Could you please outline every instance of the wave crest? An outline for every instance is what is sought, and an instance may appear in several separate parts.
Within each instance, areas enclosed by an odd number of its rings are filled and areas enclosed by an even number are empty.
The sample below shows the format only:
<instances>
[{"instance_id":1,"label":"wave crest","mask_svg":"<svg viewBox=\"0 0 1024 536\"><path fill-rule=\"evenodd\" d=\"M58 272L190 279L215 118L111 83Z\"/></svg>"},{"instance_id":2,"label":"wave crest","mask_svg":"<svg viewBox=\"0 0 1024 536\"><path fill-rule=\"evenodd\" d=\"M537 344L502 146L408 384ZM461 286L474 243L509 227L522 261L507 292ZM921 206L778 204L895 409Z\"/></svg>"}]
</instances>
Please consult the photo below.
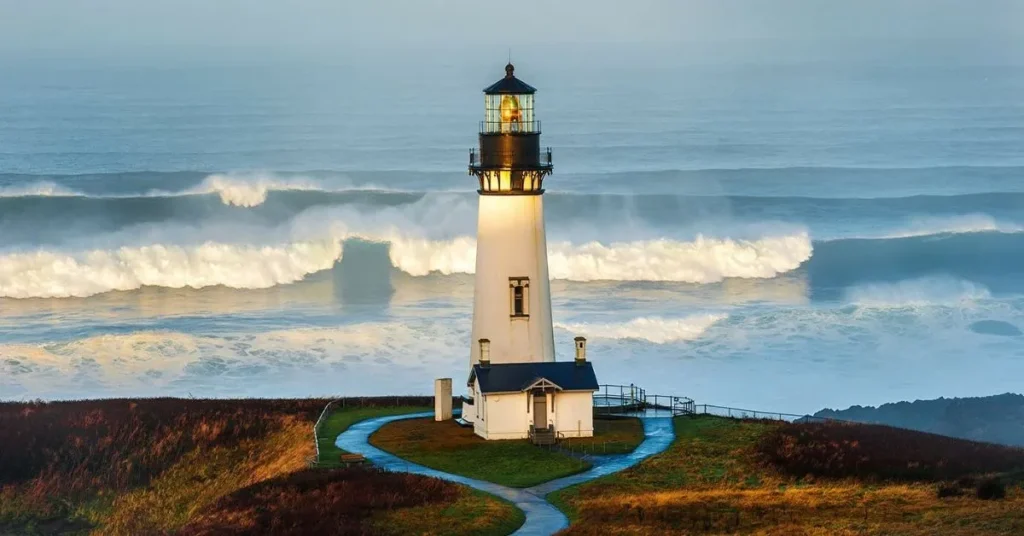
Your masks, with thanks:
<instances>
[{"instance_id":1,"label":"wave crest","mask_svg":"<svg viewBox=\"0 0 1024 536\"><path fill-rule=\"evenodd\" d=\"M271 175L243 175L216 174L208 176L199 186L192 189L189 193L207 194L212 193L218 194L222 202L226 205L250 208L261 205L265 202L269 191L304 190L319 190L323 189L322 185L310 180L302 178L282 178Z\"/></svg>"},{"instance_id":2,"label":"wave crest","mask_svg":"<svg viewBox=\"0 0 1024 536\"><path fill-rule=\"evenodd\" d=\"M643 317L620 323L555 323L554 327L575 334L581 334L590 338L643 340L656 344L665 344L682 341L694 340L702 336L706 330L716 323L729 317L724 314L702 314L679 318Z\"/></svg>"},{"instance_id":3,"label":"wave crest","mask_svg":"<svg viewBox=\"0 0 1024 536\"><path fill-rule=\"evenodd\" d=\"M296 282L309 274L332 267L342 254L342 244L334 239L293 243L276 246L252 246L208 242L196 246L154 245L72 253L45 251L10 253L0 256L0 296L16 298L43 298L84 297L115 290L133 290L147 285L175 288L189 287L196 288L219 285L235 288L255 289Z\"/></svg>"},{"instance_id":4,"label":"wave crest","mask_svg":"<svg viewBox=\"0 0 1024 536\"><path fill-rule=\"evenodd\" d=\"M894 308L936 306L960 306L991 297L990 291L982 285L969 281L948 277L935 276L906 280L893 283L876 283L859 285L846 291L846 299L856 305L875 308Z\"/></svg>"},{"instance_id":5,"label":"wave crest","mask_svg":"<svg viewBox=\"0 0 1024 536\"><path fill-rule=\"evenodd\" d=\"M690 242L663 239L614 243L607 245L596 242L578 245L567 242L553 242L548 247L549 273L552 278L576 281L595 281L602 280L631 281L636 280L699 283L712 283L728 278L770 278L797 268L812 256L811 238L804 232L789 236L769 237L752 240L699 238ZM423 276L433 272L445 274L462 273L472 274L475 270L475 240L465 237L447 241L412 240L401 238L362 237L371 240L389 241L391 245L391 261L396 268L414 276Z\"/></svg>"},{"instance_id":6,"label":"wave crest","mask_svg":"<svg viewBox=\"0 0 1024 536\"><path fill-rule=\"evenodd\" d=\"M1010 234L1024 232L1024 227L1013 223L1002 222L987 214L981 213L974 213L943 217L922 217L915 220L907 227L885 235L881 238L902 238L948 234L965 234L985 232L994 232Z\"/></svg>"},{"instance_id":7,"label":"wave crest","mask_svg":"<svg viewBox=\"0 0 1024 536\"><path fill-rule=\"evenodd\" d=\"M0 197L28 197L32 196L41 197L71 197L80 196L83 194L49 181L39 181L24 185L0 187Z\"/></svg>"}]
</instances>

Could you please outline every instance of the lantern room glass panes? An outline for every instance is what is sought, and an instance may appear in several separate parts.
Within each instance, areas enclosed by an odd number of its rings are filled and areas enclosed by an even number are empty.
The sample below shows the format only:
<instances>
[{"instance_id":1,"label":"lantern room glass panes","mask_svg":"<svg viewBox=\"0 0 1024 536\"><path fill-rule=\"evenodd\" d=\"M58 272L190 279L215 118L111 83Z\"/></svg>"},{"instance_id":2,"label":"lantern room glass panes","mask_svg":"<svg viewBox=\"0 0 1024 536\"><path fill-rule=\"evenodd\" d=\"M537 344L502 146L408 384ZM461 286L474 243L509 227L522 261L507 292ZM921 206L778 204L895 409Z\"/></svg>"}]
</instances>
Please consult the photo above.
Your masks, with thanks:
<instances>
[{"instance_id":1,"label":"lantern room glass panes","mask_svg":"<svg viewBox=\"0 0 1024 536\"><path fill-rule=\"evenodd\" d=\"M493 95L485 95L485 119L481 131L483 133L530 133L539 132L539 126L534 119L534 96L530 94L495 94Z\"/></svg>"}]
</instances>

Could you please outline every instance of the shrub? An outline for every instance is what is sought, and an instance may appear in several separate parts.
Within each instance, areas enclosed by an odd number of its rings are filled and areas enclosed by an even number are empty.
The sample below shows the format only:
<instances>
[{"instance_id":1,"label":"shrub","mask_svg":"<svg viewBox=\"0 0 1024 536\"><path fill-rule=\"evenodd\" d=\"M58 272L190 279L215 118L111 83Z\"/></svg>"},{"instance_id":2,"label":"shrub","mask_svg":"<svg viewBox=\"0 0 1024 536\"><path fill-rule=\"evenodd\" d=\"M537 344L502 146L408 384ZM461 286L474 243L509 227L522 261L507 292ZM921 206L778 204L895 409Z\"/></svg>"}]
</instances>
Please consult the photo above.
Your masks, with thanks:
<instances>
[{"instance_id":1,"label":"shrub","mask_svg":"<svg viewBox=\"0 0 1024 536\"><path fill-rule=\"evenodd\" d=\"M955 485L945 484L940 484L937 489L937 497L939 498L958 497L963 495L961 488Z\"/></svg>"},{"instance_id":2,"label":"shrub","mask_svg":"<svg viewBox=\"0 0 1024 536\"><path fill-rule=\"evenodd\" d=\"M463 493L458 485L438 479L403 473L392 473L374 469L349 468L333 470L306 470L267 480L237 491L221 499L195 516L178 534L182 536L272 534L285 536L314 534L329 535L359 535L372 532L363 522L377 511L453 502Z\"/></svg>"},{"instance_id":3,"label":"shrub","mask_svg":"<svg viewBox=\"0 0 1024 536\"><path fill-rule=\"evenodd\" d=\"M988 478L980 482L976 490L976 494L979 499L986 500L997 500L1004 499L1006 495L1006 488L1004 483L998 478Z\"/></svg>"},{"instance_id":4,"label":"shrub","mask_svg":"<svg viewBox=\"0 0 1024 536\"><path fill-rule=\"evenodd\" d=\"M878 425L859 425L839 423L790 424L780 425L762 437L757 446L758 451L764 461L795 477L810 475L833 477L851 477L888 480L935 481L961 478L979 474L1003 473L1024 467L1024 449L982 443Z\"/></svg>"}]
</instances>

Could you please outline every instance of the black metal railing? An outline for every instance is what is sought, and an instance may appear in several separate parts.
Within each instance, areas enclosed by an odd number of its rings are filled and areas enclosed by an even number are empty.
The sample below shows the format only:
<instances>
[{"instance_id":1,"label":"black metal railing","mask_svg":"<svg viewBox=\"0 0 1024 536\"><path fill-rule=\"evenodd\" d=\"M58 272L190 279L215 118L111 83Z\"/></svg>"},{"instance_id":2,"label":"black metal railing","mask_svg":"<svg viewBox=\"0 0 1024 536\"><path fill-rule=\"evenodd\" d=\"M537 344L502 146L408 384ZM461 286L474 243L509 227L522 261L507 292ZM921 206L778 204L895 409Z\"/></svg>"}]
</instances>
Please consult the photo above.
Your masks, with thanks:
<instances>
[{"instance_id":1,"label":"black metal railing","mask_svg":"<svg viewBox=\"0 0 1024 536\"><path fill-rule=\"evenodd\" d=\"M535 120L533 121L480 121L479 126L479 132L482 134L517 133L536 134L541 133L541 121Z\"/></svg>"},{"instance_id":2,"label":"black metal railing","mask_svg":"<svg viewBox=\"0 0 1024 536\"><path fill-rule=\"evenodd\" d=\"M494 164L500 166L506 162L518 165L526 163L534 167L548 169L553 167L552 149L549 147L544 150L539 152L536 163L532 161L534 155L530 152L498 151L488 151L485 158L490 162L496 162L501 164ZM469 154L469 166L474 168L483 166L483 154L476 149L470 149Z\"/></svg>"},{"instance_id":3,"label":"black metal railing","mask_svg":"<svg viewBox=\"0 0 1024 536\"><path fill-rule=\"evenodd\" d=\"M635 385L600 384L598 392L594 396L594 406L599 412L608 413L623 413L640 412L648 410L663 410L675 415L693 414L695 410L695 403L689 397L648 394L645 389Z\"/></svg>"}]
</instances>

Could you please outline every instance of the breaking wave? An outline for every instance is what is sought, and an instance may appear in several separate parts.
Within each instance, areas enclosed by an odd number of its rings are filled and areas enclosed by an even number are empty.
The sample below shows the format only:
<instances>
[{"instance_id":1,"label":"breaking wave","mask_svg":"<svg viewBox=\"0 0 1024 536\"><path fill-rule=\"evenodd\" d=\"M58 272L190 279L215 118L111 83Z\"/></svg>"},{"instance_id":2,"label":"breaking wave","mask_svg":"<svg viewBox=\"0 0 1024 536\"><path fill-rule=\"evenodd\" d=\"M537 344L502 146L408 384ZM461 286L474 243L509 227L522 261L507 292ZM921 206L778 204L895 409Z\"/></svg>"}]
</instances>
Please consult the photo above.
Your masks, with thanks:
<instances>
[{"instance_id":1,"label":"breaking wave","mask_svg":"<svg viewBox=\"0 0 1024 536\"><path fill-rule=\"evenodd\" d=\"M626 322L610 323L554 323L554 327L571 333L599 339L622 339L643 340L656 344L665 344L682 341L694 340L702 336L706 330L716 323L729 317L725 314L703 314L679 318L647 317L637 318Z\"/></svg>"},{"instance_id":2,"label":"breaking wave","mask_svg":"<svg viewBox=\"0 0 1024 536\"><path fill-rule=\"evenodd\" d=\"M251 246L209 242L195 246L157 245L66 253L50 251L8 253L0 256L0 296L16 298L41 298L84 297L109 291L138 289L143 286L157 286L175 288L189 287L196 288L219 285L237 288L255 289L296 282L309 274L329 268L342 256L341 244L334 240L321 240L274 246Z\"/></svg>"},{"instance_id":3,"label":"breaking wave","mask_svg":"<svg viewBox=\"0 0 1024 536\"><path fill-rule=\"evenodd\" d=\"M310 190L327 190L323 184L313 180L299 177L287 178L280 178L273 175L243 175L215 174L205 178L200 185L189 190L185 193L202 194L216 193L220 198L222 203L226 205L251 208L263 204L266 200L269 191ZM172 192L156 194L174 196Z\"/></svg>"},{"instance_id":4,"label":"breaking wave","mask_svg":"<svg viewBox=\"0 0 1024 536\"><path fill-rule=\"evenodd\" d=\"M999 221L991 215L980 213L967 214L939 217L920 217L913 220L904 228L886 234L881 238L901 238L947 234L960 234L990 232L1005 233L1019 233L1024 232L1024 226L1013 223Z\"/></svg>"},{"instance_id":5,"label":"breaking wave","mask_svg":"<svg viewBox=\"0 0 1024 536\"><path fill-rule=\"evenodd\" d=\"M83 194L49 181L39 181L23 185L0 187L0 197L6 198L29 197L69 197L82 196Z\"/></svg>"},{"instance_id":6,"label":"breaking wave","mask_svg":"<svg viewBox=\"0 0 1024 536\"><path fill-rule=\"evenodd\" d=\"M860 306L879 308L893 308L935 306L961 306L992 297L990 291L985 286L969 281L943 276L933 276L889 283L878 283L858 285L847 290L846 297L848 301Z\"/></svg>"},{"instance_id":7,"label":"breaking wave","mask_svg":"<svg viewBox=\"0 0 1024 536\"><path fill-rule=\"evenodd\" d=\"M603 244L594 242L578 245L567 242L553 242L548 245L549 275L554 279L577 281L663 281L697 283L712 283L728 278L769 278L797 268L811 257L812 249L811 241L806 232L789 236L769 237L753 240L716 239L700 237L690 242L664 239ZM445 274L461 273L472 274L475 270L475 239L465 237L447 241L436 241L396 239L391 241L390 256L393 266L413 276L424 276L434 272Z\"/></svg>"},{"instance_id":8,"label":"breaking wave","mask_svg":"<svg viewBox=\"0 0 1024 536\"><path fill-rule=\"evenodd\" d=\"M235 288L255 289L296 282L311 274L332 268L341 258L344 239L357 239L388 243L392 267L414 276L463 273L472 274L475 270L475 239L465 237L444 241L349 233L338 233L325 238L265 246L207 242L195 246L162 244L77 251L41 251L0 253L0 296L16 298L84 297L108 291L136 289L145 286L200 288L219 285ZM707 283L729 278L768 278L796 268L811 256L811 241L806 234L749 241L701 238L692 242L657 240L605 245L594 243L579 245L556 243L549 247L549 267L551 278L578 281L613 280L621 281L638 280Z\"/></svg>"}]
</instances>

